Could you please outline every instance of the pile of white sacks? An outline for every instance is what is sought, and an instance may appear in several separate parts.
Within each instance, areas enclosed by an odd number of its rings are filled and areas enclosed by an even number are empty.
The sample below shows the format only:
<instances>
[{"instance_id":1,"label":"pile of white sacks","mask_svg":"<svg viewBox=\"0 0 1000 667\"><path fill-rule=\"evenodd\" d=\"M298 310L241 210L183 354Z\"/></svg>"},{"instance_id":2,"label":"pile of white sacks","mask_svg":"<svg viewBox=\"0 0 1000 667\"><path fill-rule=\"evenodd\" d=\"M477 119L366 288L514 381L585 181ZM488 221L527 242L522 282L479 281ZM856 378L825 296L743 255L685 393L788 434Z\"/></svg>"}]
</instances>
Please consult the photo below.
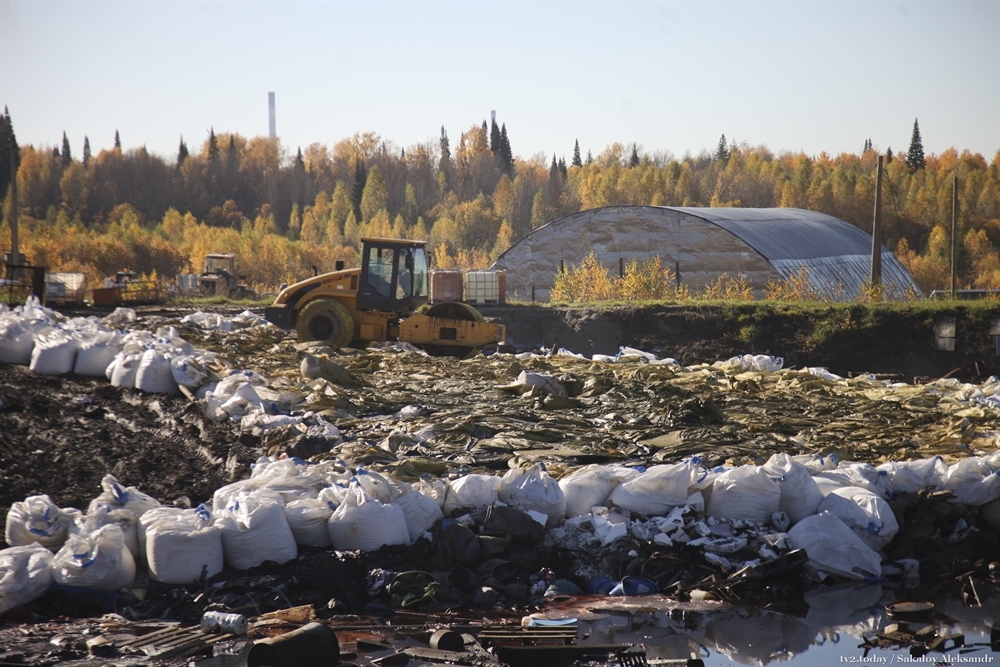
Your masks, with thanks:
<instances>
[{"instance_id":1,"label":"pile of white sacks","mask_svg":"<svg viewBox=\"0 0 1000 667\"><path fill-rule=\"evenodd\" d=\"M133 387L146 392L176 395L183 388L205 401L205 415L217 421L250 419L248 426L257 425L265 430L288 423L299 423L304 418L282 415L277 395L267 390L268 380L254 371L219 370L224 367L216 353L193 347L179 336L176 327L161 327L154 332L132 327L136 320L135 311L120 307L105 318L87 317L67 318L55 311L40 305L36 297L30 297L25 305L11 309L0 303L0 362L29 366L32 372L45 375L75 374L107 378L113 386ZM248 311L231 318L199 311L183 317L181 322L226 331L254 326L270 326L264 319Z\"/></svg>"},{"instance_id":2,"label":"pile of white sacks","mask_svg":"<svg viewBox=\"0 0 1000 667\"><path fill-rule=\"evenodd\" d=\"M476 526L491 505L518 507L548 529L576 531L607 543L628 535L666 547L679 543L700 548L706 559L724 570L777 558L784 549L804 548L814 571L856 580L882 577L881 550L900 529L886 500L894 493L911 493L927 487L951 490L958 501L976 507L1000 498L1000 451L988 457L970 457L948 467L940 458L885 464L876 468L863 463L837 462L835 457L774 455L764 464L706 470L697 458L643 469L616 465L587 465L556 481L540 463L507 471L505 475L469 474L450 479L423 478L412 485L360 468L352 470L342 460L311 464L296 458L260 458L249 477L216 490L210 508L185 509L166 507L135 488L122 486L110 475L102 481L103 492L91 502L86 512L57 506L46 496L34 496L13 505L7 517L5 538L12 548L0 551L0 612L42 595L51 583L114 591L133 582L138 564L145 563L152 579L169 584L189 584L229 568L243 570L270 560L281 564L297 557L298 546L369 551L388 545L407 545L425 535L445 516ZM760 558L736 564L726 556L744 552L753 538Z\"/></svg>"}]
</instances>

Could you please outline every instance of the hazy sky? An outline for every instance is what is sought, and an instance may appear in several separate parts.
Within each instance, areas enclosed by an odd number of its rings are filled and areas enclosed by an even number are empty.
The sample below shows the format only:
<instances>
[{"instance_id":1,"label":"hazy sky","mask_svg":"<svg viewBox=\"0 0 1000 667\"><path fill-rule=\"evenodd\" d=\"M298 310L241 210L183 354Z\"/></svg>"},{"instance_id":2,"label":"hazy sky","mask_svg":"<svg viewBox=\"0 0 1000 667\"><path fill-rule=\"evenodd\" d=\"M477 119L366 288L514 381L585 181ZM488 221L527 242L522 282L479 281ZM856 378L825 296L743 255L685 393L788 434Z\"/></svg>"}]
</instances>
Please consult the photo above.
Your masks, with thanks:
<instances>
[{"instance_id":1,"label":"hazy sky","mask_svg":"<svg viewBox=\"0 0 1000 667\"><path fill-rule=\"evenodd\" d=\"M126 149L142 146L173 161L181 134L195 152L210 130L252 136L268 134L267 91L276 92L277 134L290 153L315 141L330 145L357 132L373 131L400 148L438 139L443 124L455 148L460 134L495 111L507 128L515 157L557 154L571 160L574 139L596 156L611 143L638 144L641 153L713 150L721 134L778 152L859 152L869 136L878 150L906 151L915 117L919 119L926 154L954 147L982 153L989 161L1000 147L1000 1L896 2L408 2L94 1L0 0L0 104L8 106L20 145L58 145L65 130L76 158L87 134L94 153L112 146L116 128Z\"/></svg>"}]
</instances>

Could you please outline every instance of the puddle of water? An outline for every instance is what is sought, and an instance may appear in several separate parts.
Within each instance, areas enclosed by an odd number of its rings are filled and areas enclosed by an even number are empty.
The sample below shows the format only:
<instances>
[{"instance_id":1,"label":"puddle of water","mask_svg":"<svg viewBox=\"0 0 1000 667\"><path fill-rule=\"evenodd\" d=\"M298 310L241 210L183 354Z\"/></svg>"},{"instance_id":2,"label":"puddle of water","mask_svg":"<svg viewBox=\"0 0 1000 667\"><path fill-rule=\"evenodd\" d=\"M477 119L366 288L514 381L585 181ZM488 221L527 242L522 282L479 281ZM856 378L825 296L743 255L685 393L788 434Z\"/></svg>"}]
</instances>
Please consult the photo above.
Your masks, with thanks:
<instances>
[{"instance_id":1,"label":"puddle of water","mask_svg":"<svg viewBox=\"0 0 1000 667\"><path fill-rule=\"evenodd\" d=\"M908 646L871 650L865 656L864 636L871 638L896 621L888 616L885 606L898 601L896 590L880 586L845 583L804 593L802 604L792 613L745 609L717 603L691 603L683 605L659 596L608 599L565 607L559 611L575 614L579 622L578 640L582 643L628 643L644 645L650 663L701 657L707 667L780 664L792 667L822 667L838 665L951 664L982 664L1000 667L1000 653L990 650L990 627L1000 619L1000 598L994 597L981 607L964 607L955 594L937 593L930 599L935 605L934 623L938 636L964 634L964 645L943 653L933 652L921 657L911 656ZM911 632L925 624L910 621Z\"/></svg>"}]
</instances>

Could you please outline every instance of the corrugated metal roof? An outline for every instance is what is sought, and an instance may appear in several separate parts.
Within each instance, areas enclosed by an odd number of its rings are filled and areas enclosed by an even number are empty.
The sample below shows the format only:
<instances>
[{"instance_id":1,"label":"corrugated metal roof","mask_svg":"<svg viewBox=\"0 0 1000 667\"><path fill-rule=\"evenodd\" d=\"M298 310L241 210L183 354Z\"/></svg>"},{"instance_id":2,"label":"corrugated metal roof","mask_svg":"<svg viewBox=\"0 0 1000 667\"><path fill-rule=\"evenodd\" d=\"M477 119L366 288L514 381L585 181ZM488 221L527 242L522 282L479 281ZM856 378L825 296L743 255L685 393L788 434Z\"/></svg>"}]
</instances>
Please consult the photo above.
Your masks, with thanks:
<instances>
[{"instance_id":1,"label":"corrugated metal roof","mask_svg":"<svg viewBox=\"0 0 1000 667\"><path fill-rule=\"evenodd\" d=\"M771 208L765 209L745 208L663 207L698 217L726 230L759 252L787 280L803 268L808 272L810 284L822 295L837 300L856 298L870 277L872 236L843 220L821 213L797 208ZM884 287L893 298L902 298L909 289L920 293L912 277L892 253L882 246L882 280Z\"/></svg>"},{"instance_id":2,"label":"corrugated metal roof","mask_svg":"<svg viewBox=\"0 0 1000 667\"><path fill-rule=\"evenodd\" d=\"M871 236L847 222L825 214L807 210L791 208L772 208L766 209L738 208L664 207L698 217L724 228L758 251L770 261L789 259L803 260L844 255L862 255L871 253Z\"/></svg>"},{"instance_id":3,"label":"corrugated metal roof","mask_svg":"<svg viewBox=\"0 0 1000 667\"><path fill-rule=\"evenodd\" d=\"M658 248L666 249L668 255L680 253L685 276L716 272L735 272L745 276L746 256L736 260L727 257L734 250L695 226L681 223L687 215L729 235L745 247L754 251L779 275L787 280L805 268L812 286L822 297L834 300L853 299L861 294L870 274L871 236L853 225L832 216L808 210L787 208L731 208L618 206L586 210L550 222L522 238L498 258L493 267L530 273L530 285L547 291L552 281L537 274L555 270L563 259L573 263L582 261L588 251L599 247L599 261L605 261L604 253L618 262L623 255L632 256L639 250L647 254L659 254ZM920 294L913 278L892 253L882 246L882 286L892 297L901 298L909 289ZM515 287L516 276L508 275L508 288ZM727 259L733 266L718 267L719 259ZM713 244L711 248L700 248L709 242Z\"/></svg>"}]
</instances>

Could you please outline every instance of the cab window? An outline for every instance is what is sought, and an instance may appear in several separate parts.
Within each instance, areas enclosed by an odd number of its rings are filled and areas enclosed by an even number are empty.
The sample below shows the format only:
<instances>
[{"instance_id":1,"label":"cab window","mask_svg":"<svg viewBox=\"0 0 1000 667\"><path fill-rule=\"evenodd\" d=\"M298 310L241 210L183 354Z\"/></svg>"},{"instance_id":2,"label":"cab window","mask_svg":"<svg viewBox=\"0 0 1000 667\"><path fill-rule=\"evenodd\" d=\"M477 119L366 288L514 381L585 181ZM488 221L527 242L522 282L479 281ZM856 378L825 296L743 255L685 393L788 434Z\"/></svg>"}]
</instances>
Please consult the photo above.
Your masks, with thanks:
<instances>
[{"instance_id":1,"label":"cab window","mask_svg":"<svg viewBox=\"0 0 1000 667\"><path fill-rule=\"evenodd\" d=\"M389 299L390 294L395 253L393 249L372 247L369 249L368 268L368 283L378 294Z\"/></svg>"}]
</instances>

